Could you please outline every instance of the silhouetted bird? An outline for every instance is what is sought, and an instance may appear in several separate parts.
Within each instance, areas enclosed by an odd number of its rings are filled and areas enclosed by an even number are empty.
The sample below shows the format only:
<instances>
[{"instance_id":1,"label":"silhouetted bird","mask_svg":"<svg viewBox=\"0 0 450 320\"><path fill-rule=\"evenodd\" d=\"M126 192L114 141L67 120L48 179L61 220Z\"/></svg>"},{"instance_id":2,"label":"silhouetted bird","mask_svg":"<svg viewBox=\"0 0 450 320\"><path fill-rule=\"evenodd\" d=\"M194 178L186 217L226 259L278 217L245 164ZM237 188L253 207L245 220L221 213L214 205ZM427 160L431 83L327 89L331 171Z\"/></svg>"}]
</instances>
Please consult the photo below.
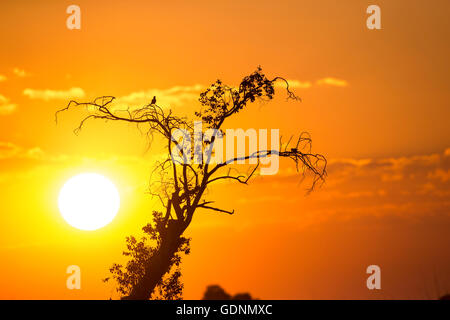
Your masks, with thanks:
<instances>
[{"instance_id":1,"label":"silhouetted bird","mask_svg":"<svg viewBox=\"0 0 450 320\"><path fill-rule=\"evenodd\" d=\"M154 104L156 104L156 96L154 96L151 102L152 106Z\"/></svg>"}]
</instances>

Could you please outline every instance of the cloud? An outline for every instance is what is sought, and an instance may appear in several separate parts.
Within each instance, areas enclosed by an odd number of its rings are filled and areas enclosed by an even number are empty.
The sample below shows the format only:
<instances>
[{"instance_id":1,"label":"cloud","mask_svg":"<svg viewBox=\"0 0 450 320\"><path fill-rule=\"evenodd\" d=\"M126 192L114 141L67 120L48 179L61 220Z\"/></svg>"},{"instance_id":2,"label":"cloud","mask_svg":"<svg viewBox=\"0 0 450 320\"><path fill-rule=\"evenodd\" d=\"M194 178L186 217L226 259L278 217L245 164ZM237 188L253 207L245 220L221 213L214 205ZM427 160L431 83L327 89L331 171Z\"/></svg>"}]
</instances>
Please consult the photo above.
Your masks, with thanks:
<instances>
[{"instance_id":1,"label":"cloud","mask_svg":"<svg viewBox=\"0 0 450 320\"><path fill-rule=\"evenodd\" d=\"M413 194L418 194L423 192L423 185L435 185L439 191L450 192L449 174L450 170L450 155L447 150L441 153L404 157L377 159L338 159L330 160L328 169L329 175L338 185L347 184L353 184L358 186L358 190L368 189L372 191L376 189L382 189L396 195L406 192Z\"/></svg>"},{"instance_id":2,"label":"cloud","mask_svg":"<svg viewBox=\"0 0 450 320\"><path fill-rule=\"evenodd\" d=\"M329 86L344 87L348 86L348 82L345 80L335 78L331 77L325 77L327 78L323 78L316 81L316 84L320 86L327 85Z\"/></svg>"},{"instance_id":3,"label":"cloud","mask_svg":"<svg viewBox=\"0 0 450 320\"><path fill-rule=\"evenodd\" d=\"M190 86L176 86L166 89L151 89L143 91L134 92L116 99L116 108L139 107L149 104L155 95L157 99L157 104L166 107L170 107L181 106L187 103L191 103L197 101L199 97L199 93L205 88L205 86L198 84Z\"/></svg>"},{"instance_id":4,"label":"cloud","mask_svg":"<svg viewBox=\"0 0 450 320\"><path fill-rule=\"evenodd\" d=\"M28 148L24 148L13 143L9 142L4 142L0 141L0 160L19 158L23 159L27 158L28 159L32 159L36 160L39 159L43 159L45 153L38 147Z\"/></svg>"},{"instance_id":5,"label":"cloud","mask_svg":"<svg viewBox=\"0 0 450 320\"><path fill-rule=\"evenodd\" d=\"M148 165L149 159L161 160L161 154L155 153L146 157L140 156L102 154L95 157L89 157L78 154L74 154L70 155L58 153L51 153L44 150L39 146L25 147L9 141L0 141L0 172L10 172L14 170L22 170L31 169L41 165L45 166L52 165L64 165L78 163L90 164L91 163L116 163L130 168L134 168L140 166L145 171Z\"/></svg>"},{"instance_id":6,"label":"cloud","mask_svg":"<svg viewBox=\"0 0 450 320\"><path fill-rule=\"evenodd\" d=\"M206 88L204 85L198 84L188 86L176 86L166 89L159 89L155 88L141 91L134 92L116 99L115 104L115 109L123 109L141 107L149 103L155 95L156 96L158 105L166 107L174 107L186 105L188 103L196 103L199 97L199 93ZM326 78L318 80L315 84L320 85L338 86L343 87L348 85L347 81L333 78ZM302 81L295 79L288 79L289 87L295 89L308 89L314 86L312 81ZM285 88L285 83L281 81L277 81L275 84L275 88Z\"/></svg>"},{"instance_id":7,"label":"cloud","mask_svg":"<svg viewBox=\"0 0 450 320\"><path fill-rule=\"evenodd\" d=\"M19 77L27 77L32 75L30 74L23 69L18 68L14 68L13 71L14 74Z\"/></svg>"},{"instance_id":8,"label":"cloud","mask_svg":"<svg viewBox=\"0 0 450 320\"><path fill-rule=\"evenodd\" d=\"M346 87L349 85L347 81L342 79L339 79L331 77L327 77L318 80L313 83L312 81L302 81L294 79L288 79L287 81L289 84L290 88L303 89L308 89L313 87L313 85L320 86L327 86ZM281 81L278 81L275 85L275 87L280 88L285 88L285 83Z\"/></svg>"},{"instance_id":9,"label":"cloud","mask_svg":"<svg viewBox=\"0 0 450 320\"><path fill-rule=\"evenodd\" d=\"M16 105L14 104L9 103L9 99L4 96L0 94L0 116L2 115L6 115L10 114L14 112L16 108Z\"/></svg>"},{"instance_id":10,"label":"cloud","mask_svg":"<svg viewBox=\"0 0 450 320\"><path fill-rule=\"evenodd\" d=\"M438 153L401 157L356 159L352 158L338 159L329 159L327 181L306 197L305 190L310 186L308 178L302 180L302 176L286 169L280 171L278 175L257 177L252 182L252 187L242 195L244 191L228 185L221 186L227 190L229 198L244 199L235 206L237 211L251 212L261 210L269 212L284 212L294 225L304 226L331 221L362 221L367 218L374 219L386 218L417 223L436 218L450 219L450 148ZM281 162L281 168L292 168L291 164Z\"/></svg>"},{"instance_id":11,"label":"cloud","mask_svg":"<svg viewBox=\"0 0 450 320\"><path fill-rule=\"evenodd\" d=\"M292 88L306 89L311 87L312 85L313 84L309 81L301 81L293 79L288 79L287 82L289 83L289 87ZM285 88L285 83L281 81L277 81L279 82L276 82L275 87L281 88Z\"/></svg>"},{"instance_id":12,"label":"cloud","mask_svg":"<svg viewBox=\"0 0 450 320\"><path fill-rule=\"evenodd\" d=\"M20 149L18 146L12 143L8 142L0 142L0 159L4 159L13 157L17 155Z\"/></svg>"},{"instance_id":13,"label":"cloud","mask_svg":"<svg viewBox=\"0 0 450 320\"><path fill-rule=\"evenodd\" d=\"M23 94L31 99L39 99L47 101L49 100L60 99L81 98L85 96L85 93L83 89L76 87L74 87L68 90L49 90L51 89L40 90L30 89L28 88L23 91Z\"/></svg>"},{"instance_id":14,"label":"cloud","mask_svg":"<svg viewBox=\"0 0 450 320\"><path fill-rule=\"evenodd\" d=\"M7 79L7 77L3 75L0 74L0 82L8 80Z\"/></svg>"}]
</instances>

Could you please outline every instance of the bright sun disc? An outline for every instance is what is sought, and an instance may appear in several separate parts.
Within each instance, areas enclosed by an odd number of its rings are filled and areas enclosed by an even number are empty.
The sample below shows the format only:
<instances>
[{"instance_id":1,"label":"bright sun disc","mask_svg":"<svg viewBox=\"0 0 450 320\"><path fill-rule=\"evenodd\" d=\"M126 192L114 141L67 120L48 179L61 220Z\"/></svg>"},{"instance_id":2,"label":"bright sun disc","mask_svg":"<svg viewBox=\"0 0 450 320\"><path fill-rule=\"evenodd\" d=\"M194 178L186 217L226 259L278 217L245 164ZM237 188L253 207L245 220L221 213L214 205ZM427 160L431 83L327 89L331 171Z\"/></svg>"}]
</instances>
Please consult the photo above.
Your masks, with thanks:
<instances>
[{"instance_id":1,"label":"bright sun disc","mask_svg":"<svg viewBox=\"0 0 450 320\"><path fill-rule=\"evenodd\" d=\"M75 176L68 180L60 191L58 202L59 209L65 221L74 227L83 230L95 230L105 226L113 220L119 209L120 205L120 198L119 193L114 184L104 176L93 173L84 173Z\"/></svg>"}]
</instances>

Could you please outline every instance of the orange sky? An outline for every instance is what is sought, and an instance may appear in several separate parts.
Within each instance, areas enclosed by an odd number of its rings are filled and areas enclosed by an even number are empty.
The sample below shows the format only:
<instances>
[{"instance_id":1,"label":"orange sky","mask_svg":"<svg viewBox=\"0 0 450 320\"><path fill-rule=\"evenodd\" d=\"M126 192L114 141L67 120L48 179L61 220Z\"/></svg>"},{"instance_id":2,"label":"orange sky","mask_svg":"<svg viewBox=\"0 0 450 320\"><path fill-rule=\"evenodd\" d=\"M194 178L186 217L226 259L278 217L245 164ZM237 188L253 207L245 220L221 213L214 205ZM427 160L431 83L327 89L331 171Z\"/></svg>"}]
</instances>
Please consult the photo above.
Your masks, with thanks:
<instances>
[{"instance_id":1,"label":"orange sky","mask_svg":"<svg viewBox=\"0 0 450 320\"><path fill-rule=\"evenodd\" d=\"M146 140L134 126L89 122L79 135L72 134L83 114L75 112L64 114L56 126L53 112L66 105L72 94L85 101L100 95L115 95L121 104L143 104L156 94L160 103L182 114L193 114L200 89L219 78L234 86L260 64L269 77L280 75L299 85L294 89L304 103L286 103L281 95L269 105L253 105L228 126L247 128L279 128L284 136L307 130L312 134L315 150L324 153L330 161L328 183L307 197L302 186L287 163L282 162L278 176L257 178L251 186L221 185L210 192L224 207L237 210L234 216L199 211L187 233L193 237L191 254L183 262L185 298L200 298L206 286L217 282L230 292L249 291L257 297L270 299L375 298L432 298L450 288L450 201L450 119L448 75L450 51L447 14L450 8L449 1L375 1L381 8L382 30L367 30L365 9L373 1L188 1L171 1L164 4L145 1L77 1L82 13L82 30L68 30L65 23L69 1L3 1L0 13L0 235L0 298L109 299L113 288L101 282L112 262L120 261L126 235L134 234L147 222L153 209L159 209L158 201L145 194L150 168L162 148L155 145L145 154ZM57 210L57 194L69 177L88 170L106 175L120 188L122 207L113 223L95 232L78 231L65 223ZM372 263L382 267L382 291L367 291L365 268ZM73 264L81 266L82 290L66 290L66 266Z\"/></svg>"}]
</instances>

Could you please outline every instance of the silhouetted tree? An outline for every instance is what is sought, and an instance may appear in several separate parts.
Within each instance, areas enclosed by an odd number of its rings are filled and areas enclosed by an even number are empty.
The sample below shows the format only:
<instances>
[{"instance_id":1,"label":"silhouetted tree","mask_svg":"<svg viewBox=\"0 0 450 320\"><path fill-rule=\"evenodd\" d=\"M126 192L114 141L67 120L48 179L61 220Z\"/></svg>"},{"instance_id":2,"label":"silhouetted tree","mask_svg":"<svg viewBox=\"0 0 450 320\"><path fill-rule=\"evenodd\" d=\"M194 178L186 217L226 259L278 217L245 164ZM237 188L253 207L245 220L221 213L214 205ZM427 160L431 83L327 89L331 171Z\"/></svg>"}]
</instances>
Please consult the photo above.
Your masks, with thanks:
<instances>
[{"instance_id":1,"label":"silhouetted tree","mask_svg":"<svg viewBox=\"0 0 450 320\"><path fill-rule=\"evenodd\" d=\"M206 199L205 192L214 182L226 180L232 180L246 185L258 169L261 158L275 156L292 159L300 173L311 172L313 177L312 188L326 177L326 160L324 156L311 152L311 140L307 134L301 134L291 149L289 141L276 150L266 149L228 159L216 164L209 163L214 153L214 145L217 140L215 134L200 143L205 152L199 163L193 164L185 160L197 156L202 151L185 149L185 144L188 139L178 140L173 137L173 133L179 129L185 130L189 133L191 141L195 140L193 121L173 114L172 110L157 106L155 96L151 103L139 109L122 111L113 109L112 105L115 98L111 96L102 96L91 102L82 102L70 101L68 105L56 113L76 107L88 107L90 114L83 119L75 132L79 131L88 119L98 119L127 122L145 126L149 137L156 135L162 138L167 149L167 157L162 161L157 163L153 172L159 174L158 184L151 186L151 194L160 199L166 212L153 212L153 223L146 225L143 229L145 237L139 241L132 237L127 237L127 250L123 253L130 258L126 266L114 264L110 270L118 285L118 290L125 299L180 299L183 287L180 281L180 268L181 254L189 254L189 240L182 235L190 224L197 209L203 209L232 215L234 211L211 206L214 202ZM207 127L223 134L223 125L226 120L236 115L251 103L260 100L269 101L273 99L275 92L275 84L278 80L285 85L288 99L298 100L297 96L289 90L289 84L284 78L278 77L269 80L259 67L255 72L245 77L237 88L230 87L218 80L200 94L201 110L195 113ZM232 170L231 165L237 161L254 159L258 161L247 174L242 174Z\"/></svg>"},{"instance_id":2,"label":"silhouetted tree","mask_svg":"<svg viewBox=\"0 0 450 320\"><path fill-rule=\"evenodd\" d=\"M248 293L238 293L234 295L231 299L232 300L253 300L252 296Z\"/></svg>"},{"instance_id":3,"label":"silhouetted tree","mask_svg":"<svg viewBox=\"0 0 450 320\"><path fill-rule=\"evenodd\" d=\"M202 299L203 300L253 300L251 294L247 293L238 293L233 296L232 296L225 291L221 286L217 285L209 285L206 290Z\"/></svg>"},{"instance_id":4,"label":"silhouetted tree","mask_svg":"<svg viewBox=\"0 0 450 320\"><path fill-rule=\"evenodd\" d=\"M205 300L229 300L231 299L231 295L226 292L221 286L217 285L209 285L206 290L202 299Z\"/></svg>"}]
</instances>

